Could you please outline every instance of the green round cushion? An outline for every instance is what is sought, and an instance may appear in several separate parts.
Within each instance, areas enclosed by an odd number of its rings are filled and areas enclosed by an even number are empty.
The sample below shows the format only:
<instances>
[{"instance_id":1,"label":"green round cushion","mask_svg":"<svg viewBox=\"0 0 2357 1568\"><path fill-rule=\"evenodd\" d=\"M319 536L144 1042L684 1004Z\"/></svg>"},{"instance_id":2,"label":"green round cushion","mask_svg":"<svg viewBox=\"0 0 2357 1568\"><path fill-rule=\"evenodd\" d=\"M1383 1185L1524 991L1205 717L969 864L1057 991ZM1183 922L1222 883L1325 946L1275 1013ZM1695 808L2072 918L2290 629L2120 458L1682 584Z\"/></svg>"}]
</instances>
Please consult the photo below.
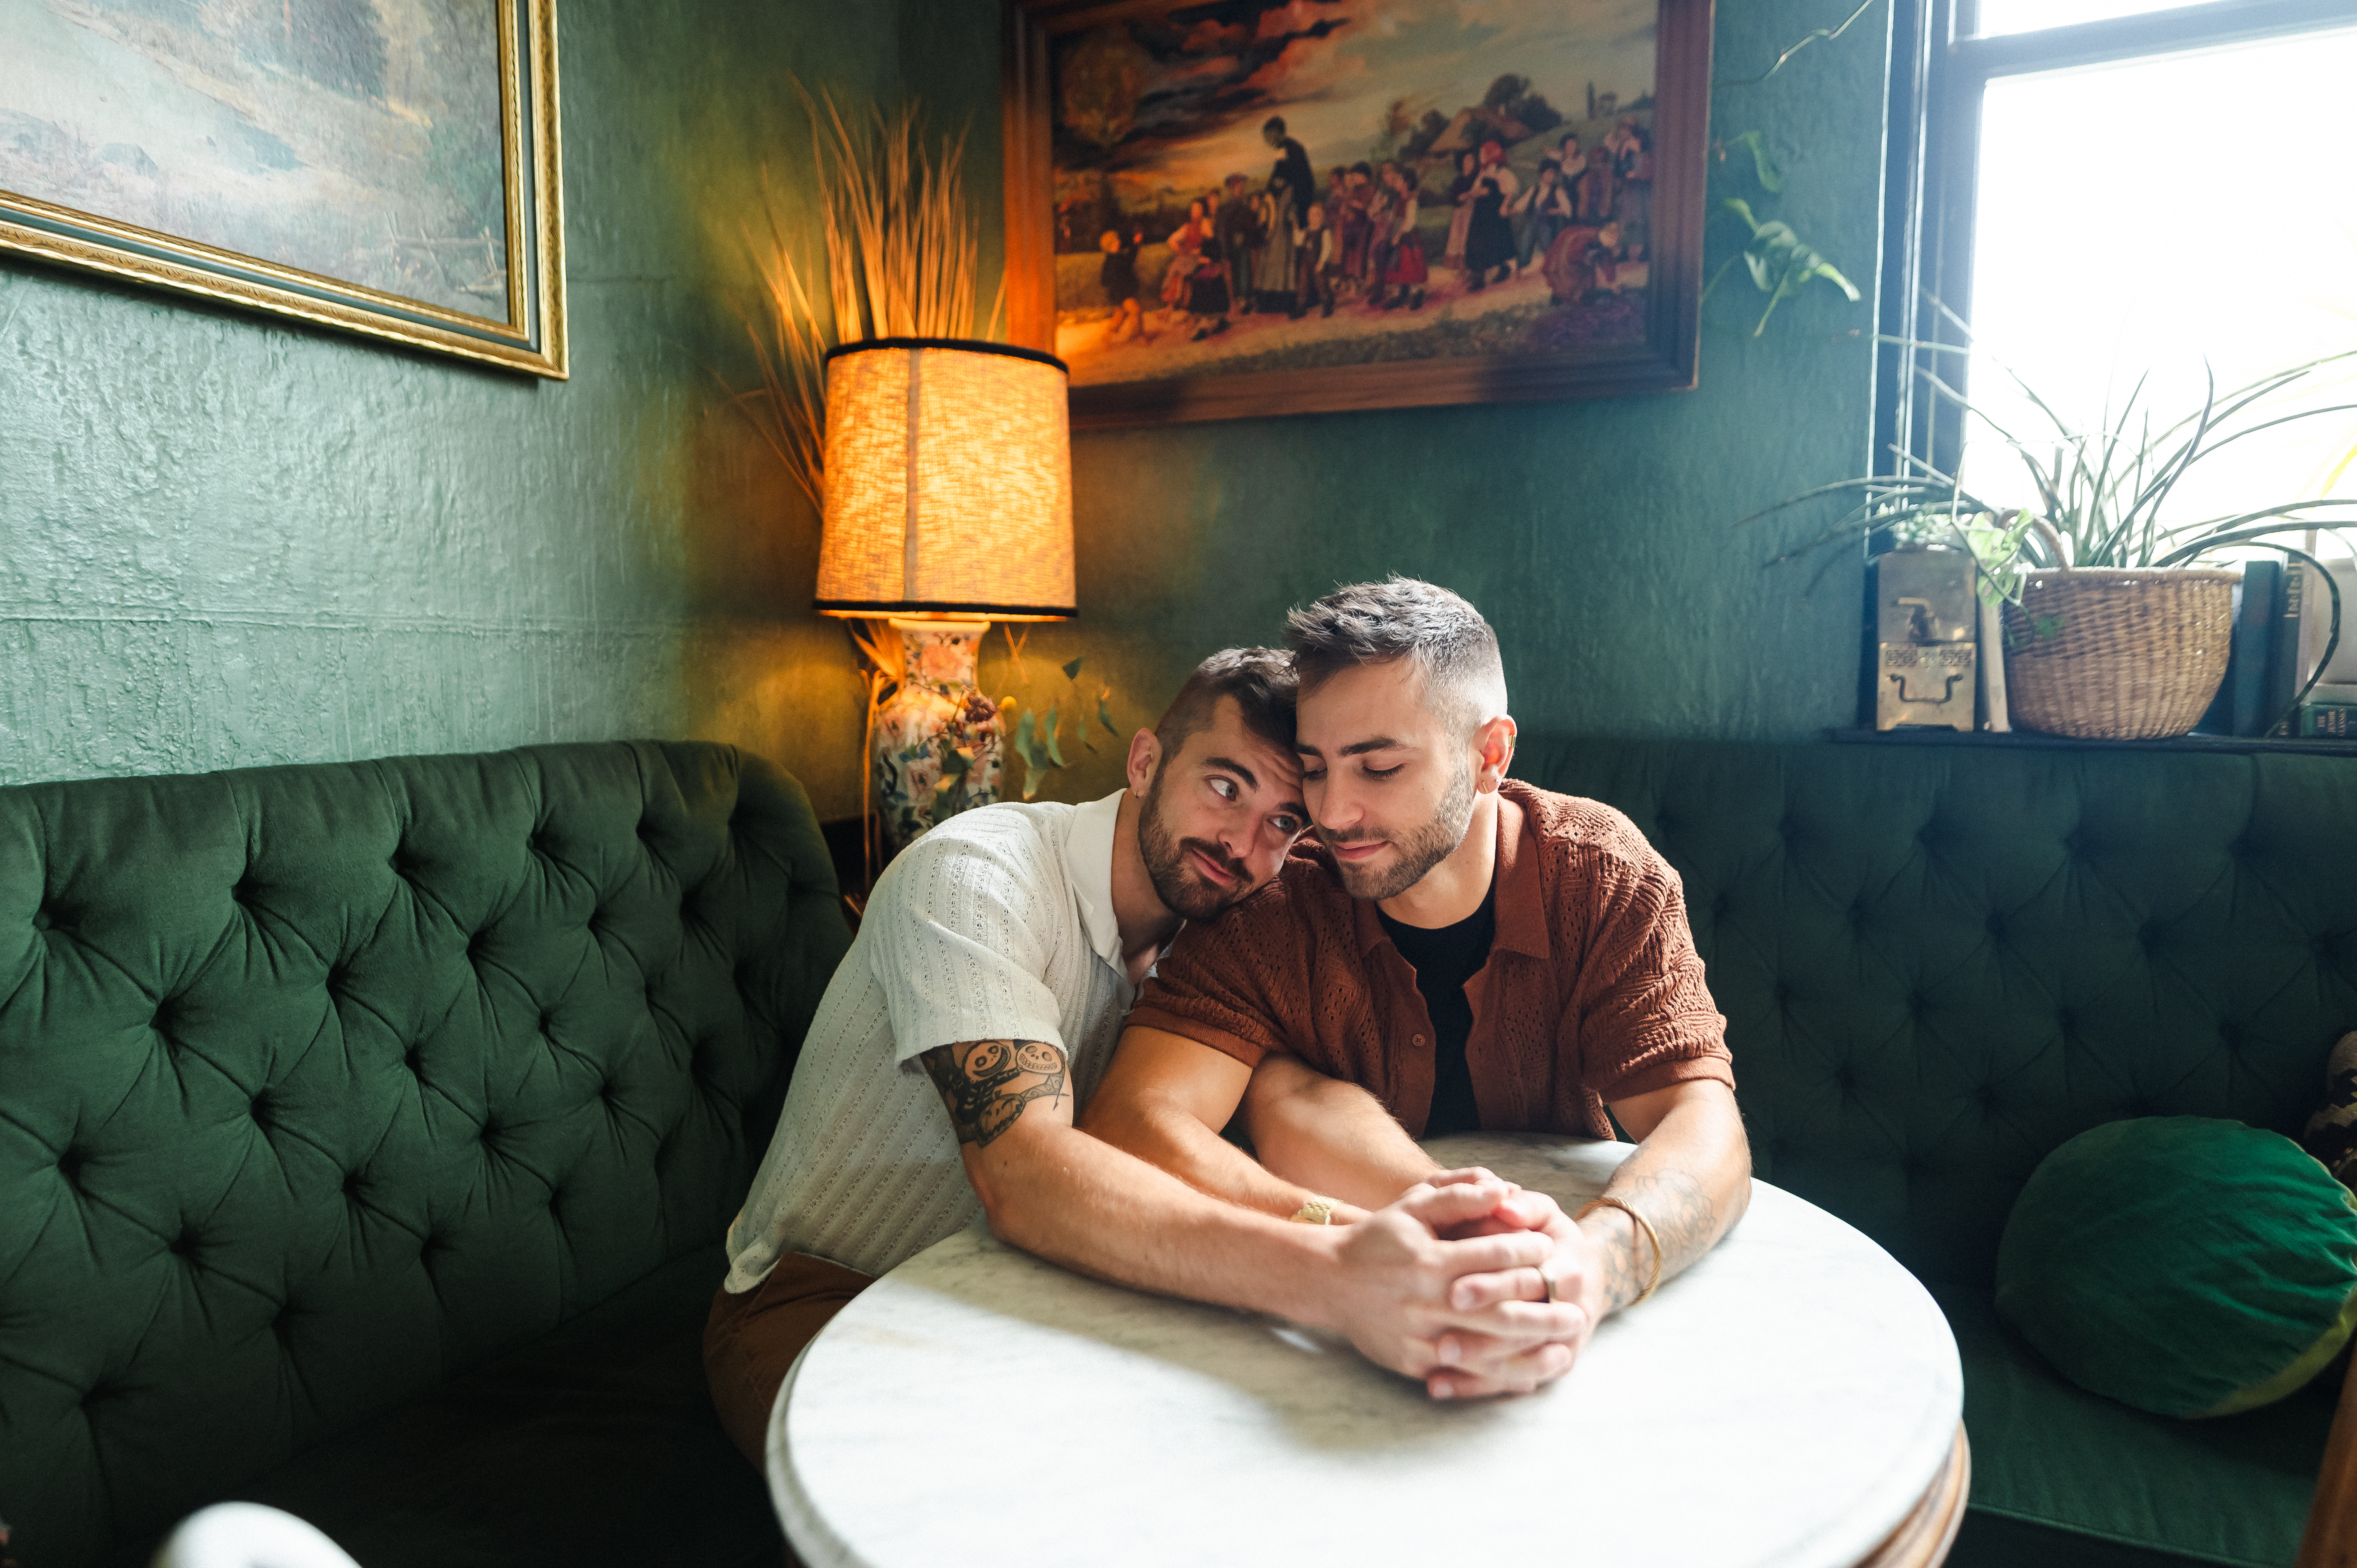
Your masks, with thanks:
<instances>
[{"instance_id":1,"label":"green round cushion","mask_svg":"<svg viewBox=\"0 0 2357 1568\"><path fill-rule=\"evenodd\" d=\"M2039 1165L2013 1207L1997 1254L1996 1310L2080 1386L2145 1410L2179 1417L2225 1415L2278 1400L2308 1381L2330 1360L2357 1324L2357 1205L2349 1190L2288 1138L2232 1121L2174 1116L2109 1122L2070 1139Z\"/></svg>"}]
</instances>

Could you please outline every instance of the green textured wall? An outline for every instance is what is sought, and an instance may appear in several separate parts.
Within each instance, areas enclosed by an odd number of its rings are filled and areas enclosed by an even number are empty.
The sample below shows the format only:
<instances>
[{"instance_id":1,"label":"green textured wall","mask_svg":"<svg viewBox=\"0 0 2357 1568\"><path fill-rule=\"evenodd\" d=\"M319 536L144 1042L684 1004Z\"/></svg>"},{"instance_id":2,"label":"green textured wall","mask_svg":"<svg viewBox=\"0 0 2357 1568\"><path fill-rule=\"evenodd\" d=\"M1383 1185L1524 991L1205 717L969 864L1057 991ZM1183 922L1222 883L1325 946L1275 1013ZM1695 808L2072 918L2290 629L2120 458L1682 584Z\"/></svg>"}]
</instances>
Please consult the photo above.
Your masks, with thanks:
<instances>
[{"instance_id":1,"label":"green textured wall","mask_svg":"<svg viewBox=\"0 0 2357 1568\"><path fill-rule=\"evenodd\" d=\"M638 5L569 0L559 12L572 380L545 383L8 260L0 267L0 781L496 747L541 741L651 735L728 738L792 760L827 810L855 811L858 692L841 629L807 613L816 532L807 507L721 395L717 378L748 372L733 307L748 276L737 235L770 158L790 199L801 196L807 143L785 72L882 92L897 89L897 38L889 7L716 0Z\"/></svg>"},{"instance_id":2,"label":"green textured wall","mask_svg":"<svg viewBox=\"0 0 2357 1568\"><path fill-rule=\"evenodd\" d=\"M900 7L714 0L639 8L572 1L560 16L573 381L541 384L10 262L0 275L0 782L646 735L727 738L791 760L827 816L856 812L859 687L841 628L807 613L816 548L810 510L726 403L719 382L749 371L734 313L749 300L737 226L758 203L763 161L793 202L808 144L785 74L866 92L909 88L977 131L970 174L996 226L997 0L904 0ZM1117 720L1146 722L1204 650L1274 636L1283 609L1340 582L1398 569L1460 588L1499 625L1523 725L1606 735L1791 736L1851 718L1857 585L1846 563L1810 593L1730 520L1862 460L1869 418L1869 312L1829 295L1784 306L1764 341L1749 338L1748 295L1713 304L1696 393L1583 403L1503 405L1090 434L1075 441L1082 618L1034 631L1021 684L995 632L985 683L1045 703L1068 689L1057 664L1083 656L1086 696L1109 681ZM1878 210L1884 23L1878 11L1839 42L1805 50L1769 83L1716 94L1718 130L1767 129L1789 176L1782 214L1865 284L1872 276ZM1718 75L1749 76L1844 5L1727 4L1717 27ZM1041 793L1076 799L1114 786L1119 746L1101 742Z\"/></svg>"}]
</instances>

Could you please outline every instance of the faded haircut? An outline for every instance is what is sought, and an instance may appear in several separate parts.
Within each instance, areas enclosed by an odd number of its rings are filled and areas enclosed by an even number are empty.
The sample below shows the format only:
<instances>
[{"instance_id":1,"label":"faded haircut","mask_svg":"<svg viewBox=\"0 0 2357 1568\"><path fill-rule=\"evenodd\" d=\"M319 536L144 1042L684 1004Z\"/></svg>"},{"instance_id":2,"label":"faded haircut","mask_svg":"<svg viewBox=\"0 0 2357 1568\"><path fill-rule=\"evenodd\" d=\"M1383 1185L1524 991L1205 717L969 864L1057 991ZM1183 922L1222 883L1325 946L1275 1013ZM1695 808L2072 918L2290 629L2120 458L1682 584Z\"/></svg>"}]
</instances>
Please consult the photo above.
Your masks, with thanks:
<instances>
[{"instance_id":1,"label":"faded haircut","mask_svg":"<svg viewBox=\"0 0 2357 1568\"><path fill-rule=\"evenodd\" d=\"M1506 711L1507 695L1497 637L1487 620L1466 599L1435 584L1394 575L1383 582L1350 585L1289 614L1285 636L1302 692L1308 692L1345 670L1405 659L1413 660L1420 675L1425 705L1454 731L1469 735L1481 723Z\"/></svg>"},{"instance_id":2,"label":"faded haircut","mask_svg":"<svg viewBox=\"0 0 2357 1568\"><path fill-rule=\"evenodd\" d=\"M1234 698L1247 730L1286 757L1294 756L1297 680L1293 659L1283 650L1258 647L1223 649L1200 661L1158 721L1155 731L1161 753L1156 777L1182 749L1189 736L1212 726L1221 697Z\"/></svg>"}]
</instances>

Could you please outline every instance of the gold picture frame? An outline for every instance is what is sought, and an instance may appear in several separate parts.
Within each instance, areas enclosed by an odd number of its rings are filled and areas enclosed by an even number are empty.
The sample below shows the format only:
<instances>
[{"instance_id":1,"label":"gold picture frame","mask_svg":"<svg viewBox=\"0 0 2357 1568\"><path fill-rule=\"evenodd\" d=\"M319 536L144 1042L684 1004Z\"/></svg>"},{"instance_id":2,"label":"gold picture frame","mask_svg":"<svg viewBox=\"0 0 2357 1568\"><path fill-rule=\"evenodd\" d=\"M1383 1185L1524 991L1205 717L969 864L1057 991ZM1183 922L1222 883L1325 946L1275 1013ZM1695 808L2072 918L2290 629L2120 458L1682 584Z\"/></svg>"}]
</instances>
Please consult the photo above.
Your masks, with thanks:
<instances>
[{"instance_id":1,"label":"gold picture frame","mask_svg":"<svg viewBox=\"0 0 2357 1568\"><path fill-rule=\"evenodd\" d=\"M482 252L479 278L436 299L289 263L288 260L139 225L124 211L95 210L12 189L0 178L0 251L554 380L567 377L555 0L498 0L490 30L496 39L497 125L466 125L478 156L479 207L489 205L489 145L499 149L498 231L466 239L397 236L386 248L433 258L435 246ZM41 0L16 0L28 24L90 29L141 70L165 48L157 31L114 25L108 5L88 1L36 11ZM91 141L72 128L20 113L16 115L93 167ZM96 156L153 172L156 160L135 142L117 141L98 148ZM75 88L53 72L38 83L52 106ZM212 38L221 58L234 61L244 40ZM85 124L109 126L113 121L84 103ZM290 12L284 48L301 46ZM410 62L374 58L380 74ZM118 97L129 95L122 83L106 83ZM287 167L292 152L279 155L274 166ZM485 306L472 306L459 296L481 296ZM0 114L16 108L0 93ZM348 71L348 49L334 64ZM340 79L329 85L358 93Z\"/></svg>"}]
</instances>

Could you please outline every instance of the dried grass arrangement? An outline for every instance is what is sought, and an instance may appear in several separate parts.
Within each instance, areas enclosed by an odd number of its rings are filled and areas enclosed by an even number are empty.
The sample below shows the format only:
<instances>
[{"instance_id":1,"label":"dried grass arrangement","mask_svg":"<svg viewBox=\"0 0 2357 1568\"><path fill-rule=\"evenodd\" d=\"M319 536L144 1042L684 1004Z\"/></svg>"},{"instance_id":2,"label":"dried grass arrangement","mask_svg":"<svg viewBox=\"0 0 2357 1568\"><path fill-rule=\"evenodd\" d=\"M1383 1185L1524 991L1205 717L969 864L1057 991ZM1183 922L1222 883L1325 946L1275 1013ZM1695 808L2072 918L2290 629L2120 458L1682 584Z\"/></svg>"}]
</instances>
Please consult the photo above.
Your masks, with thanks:
<instances>
[{"instance_id":1,"label":"dried grass arrangement","mask_svg":"<svg viewBox=\"0 0 2357 1568\"><path fill-rule=\"evenodd\" d=\"M815 269L788 236L807 227L806 213L786 210L764 167L764 232L744 231L761 279L761 318L746 320L762 384L735 398L813 503L823 506L824 354L842 343L891 337L970 338L998 335L1004 315L1004 280L978 335L976 311L981 223L963 177L967 131L932 138L922 105L912 101L888 112L878 104L847 117L825 88L815 98L797 81L793 85L810 117L818 210L824 250L823 293L814 293Z\"/></svg>"},{"instance_id":2,"label":"dried grass arrangement","mask_svg":"<svg viewBox=\"0 0 2357 1568\"><path fill-rule=\"evenodd\" d=\"M1004 322L1004 280L979 335L975 317L982 222L963 177L967 131L932 136L923 107L914 101L846 115L827 88L815 95L793 81L810 120L823 274L789 235L809 232L808 210L783 200L764 166L762 231L743 230L760 283L759 315L745 317L761 384L733 398L818 510L824 509L825 354L839 344L897 337L962 338L999 335ZM862 757L871 754L879 714L905 679L900 639L877 621L846 623L866 666L861 672L867 700ZM863 854L866 886L873 886L880 830L871 789L862 789ZM856 915L864 904L864 890L848 900Z\"/></svg>"}]
</instances>

